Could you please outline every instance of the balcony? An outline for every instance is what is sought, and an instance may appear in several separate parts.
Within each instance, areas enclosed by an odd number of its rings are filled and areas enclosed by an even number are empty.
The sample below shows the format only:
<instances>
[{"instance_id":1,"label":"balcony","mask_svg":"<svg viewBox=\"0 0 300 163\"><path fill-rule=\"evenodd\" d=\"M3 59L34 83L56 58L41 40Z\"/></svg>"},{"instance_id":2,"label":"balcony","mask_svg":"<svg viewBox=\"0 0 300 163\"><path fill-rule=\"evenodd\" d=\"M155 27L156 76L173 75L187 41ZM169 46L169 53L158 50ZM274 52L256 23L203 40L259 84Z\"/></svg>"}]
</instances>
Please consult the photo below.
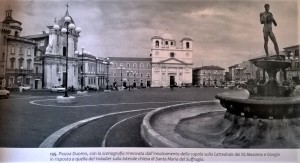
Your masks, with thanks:
<instances>
[{"instance_id":1,"label":"balcony","mask_svg":"<svg viewBox=\"0 0 300 163\"><path fill-rule=\"evenodd\" d=\"M41 78L42 77L42 73L32 73L31 75L35 78Z\"/></svg>"},{"instance_id":2,"label":"balcony","mask_svg":"<svg viewBox=\"0 0 300 163\"><path fill-rule=\"evenodd\" d=\"M21 69L7 69L6 73L15 74L24 75L28 75L33 73L33 70Z\"/></svg>"}]
</instances>

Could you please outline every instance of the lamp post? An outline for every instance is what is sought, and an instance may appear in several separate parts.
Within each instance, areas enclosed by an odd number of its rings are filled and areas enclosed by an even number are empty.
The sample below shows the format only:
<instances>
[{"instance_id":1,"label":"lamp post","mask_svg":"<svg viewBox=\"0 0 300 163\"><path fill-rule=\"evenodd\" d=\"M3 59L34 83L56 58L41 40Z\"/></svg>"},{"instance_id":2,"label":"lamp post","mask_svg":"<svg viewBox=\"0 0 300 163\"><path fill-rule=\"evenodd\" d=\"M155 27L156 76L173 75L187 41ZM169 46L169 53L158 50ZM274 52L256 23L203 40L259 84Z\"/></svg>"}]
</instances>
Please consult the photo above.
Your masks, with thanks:
<instances>
[{"instance_id":1,"label":"lamp post","mask_svg":"<svg viewBox=\"0 0 300 163\"><path fill-rule=\"evenodd\" d=\"M290 54L289 52L285 58L285 60L290 61L292 63L294 59L293 56L294 54L291 52ZM284 80L287 80L287 75L286 70L282 70L284 71ZM295 60L296 60L300 59L296 57ZM297 70L297 74L298 76L298 72ZM293 78L293 73L292 76Z\"/></svg>"},{"instance_id":2,"label":"lamp post","mask_svg":"<svg viewBox=\"0 0 300 163\"><path fill-rule=\"evenodd\" d=\"M121 66L117 68L121 70L121 75L120 73L121 77L121 87L123 87L123 81L122 74L122 70L126 68L123 67L123 65L119 65Z\"/></svg>"},{"instance_id":3,"label":"lamp post","mask_svg":"<svg viewBox=\"0 0 300 163\"><path fill-rule=\"evenodd\" d=\"M110 61L109 62L109 58L105 58L107 59L103 61L103 64L107 66L107 71L106 84L106 90L108 91L109 76L109 65L112 65L114 63Z\"/></svg>"},{"instance_id":4,"label":"lamp post","mask_svg":"<svg viewBox=\"0 0 300 163\"><path fill-rule=\"evenodd\" d=\"M136 78L137 72L135 70L133 73L135 84L134 88L135 87L136 88L137 87L137 83Z\"/></svg>"},{"instance_id":5,"label":"lamp post","mask_svg":"<svg viewBox=\"0 0 300 163\"><path fill-rule=\"evenodd\" d=\"M62 26L61 31L60 31L62 34L66 34L66 74L65 87L66 91L65 89L65 96L63 97L68 97L68 45L69 47L68 42L68 38L70 33L71 35L74 29L75 29L76 32L79 33L81 32L81 28L80 27L76 27L75 24L71 23L71 17L67 16L66 16L64 20L65 20L66 26L66 28ZM55 31L59 31L60 27L58 26L60 25L55 24L54 27L53 27Z\"/></svg>"},{"instance_id":6,"label":"lamp post","mask_svg":"<svg viewBox=\"0 0 300 163\"><path fill-rule=\"evenodd\" d=\"M77 51L74 53L78 55L81 54L82 58L81 56L81 63L82 61L81 66L81 92L85 91L83 90L84 80L84 74L83 76L84 72L84 64L83 63L84 53L87 53L84 51L84 47L81 47L82 51L81 53Z\"/></svg>"},{"instance_id":7,"label":"lamp post","mask_svg":"<svg viewBox=\"0 0 300 163\"><path fill-rule=\"evenodd\" d=\"M23 79L24 80L23 68L21 65L20 70L21 76L21 80L20 85L22 86L24 83Z\"/></svg>"},{"instance_id":8,"label":"lamp post","mask_svg":"<svg viewBox=\"0 0 300 163\"><path fill-rule=\"evenodd\" d=\"M134 72L129 69L127 72L128 76L129 88L129 92L130 90L130 73L132 73Z\"/></svg>"}]
</instances>

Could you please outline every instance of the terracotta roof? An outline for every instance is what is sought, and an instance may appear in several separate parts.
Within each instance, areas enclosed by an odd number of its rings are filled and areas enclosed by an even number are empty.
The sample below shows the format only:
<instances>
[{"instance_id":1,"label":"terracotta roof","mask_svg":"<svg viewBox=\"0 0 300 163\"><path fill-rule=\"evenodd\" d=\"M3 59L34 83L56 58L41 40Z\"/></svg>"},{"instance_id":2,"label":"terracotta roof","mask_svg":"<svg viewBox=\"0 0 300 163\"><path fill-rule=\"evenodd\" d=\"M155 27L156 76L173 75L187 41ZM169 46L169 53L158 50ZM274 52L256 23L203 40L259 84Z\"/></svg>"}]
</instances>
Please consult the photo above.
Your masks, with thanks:
<instances>
[{"instance_id":1,"label":"terracotta roof","mask_svg":"<svg viewBox=\"0 0 300 163\"><path fill-rule=\"evenodd\" d=\"M208 70L225 70L225 69L218 66L211 65L209 66L205 66L193 68L193 70L199 69L199 70L203 69Z\"/></svg>"}]
</instances>

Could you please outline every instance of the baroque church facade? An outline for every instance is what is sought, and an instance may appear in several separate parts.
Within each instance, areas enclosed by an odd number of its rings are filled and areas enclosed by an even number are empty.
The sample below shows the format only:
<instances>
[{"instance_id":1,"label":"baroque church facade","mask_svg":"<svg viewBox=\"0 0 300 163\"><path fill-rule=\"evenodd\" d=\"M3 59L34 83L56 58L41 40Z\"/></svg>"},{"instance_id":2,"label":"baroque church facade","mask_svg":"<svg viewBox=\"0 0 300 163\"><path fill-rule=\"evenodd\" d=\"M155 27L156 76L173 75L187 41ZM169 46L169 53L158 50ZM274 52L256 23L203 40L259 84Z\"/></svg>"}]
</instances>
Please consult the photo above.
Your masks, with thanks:
<instances>
[{"instance_id":1,"label":"baroque church facade","mask_svg":"<svg viewBox=\"0 0 300 163\"><path fill-rule=\"evenodd\" d=\"M151 50L152 54L151 56L152 60L151 62L152 66L152 78L151 87L164 87L172 85L177 85L179 86L185 84L192 84L192 69L193 63L192 59L193 55L193 41L191 38L187 37L182 38L179 44L177 44L175 38L166 30L164 34L151 37L152 46Z\"/></svg>"},{"instance_id":2,"label":"baroque church facade","mask_svg":"<svg viewBox=\"0 0 300 163\"><path fill-rule=\"evenodd\" d=\"M77 60L78 56L74 53L77 49L79 34L74 30L71 31L68 36L68 47L67 44L67 38L66 34L64 34L59 30L55 30L53 26L48 26L49 32L49 43L46 50L44 57L44 88L50 88L51 86L60 85L65 86L66 82L67 75L68 77L68 86L72 86L78 89L78 62ZM61 19L53 21L58 25L60 29L67 28L67 22L65 22L65 17L71 17L71 23L76 25L73 18L69 15L68 8L65 14ZM68 56L68 76L66 73L66 56Z\"/></svg>"}]
</instances>

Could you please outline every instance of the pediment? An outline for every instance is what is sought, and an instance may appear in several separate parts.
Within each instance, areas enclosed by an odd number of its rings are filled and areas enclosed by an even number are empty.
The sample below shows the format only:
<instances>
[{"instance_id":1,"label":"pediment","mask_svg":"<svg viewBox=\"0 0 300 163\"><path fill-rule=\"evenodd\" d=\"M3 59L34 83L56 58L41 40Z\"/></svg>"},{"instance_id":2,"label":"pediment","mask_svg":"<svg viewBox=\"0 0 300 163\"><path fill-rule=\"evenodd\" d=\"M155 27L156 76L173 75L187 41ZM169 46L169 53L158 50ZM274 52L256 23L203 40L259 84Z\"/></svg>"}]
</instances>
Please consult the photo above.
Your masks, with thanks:
<instances>
[{"instance_id":1,"label":"pediment","mask_svg":"<svg viewBox=\"0 0 300 163\"><path fill-rule=\"evenodd\" d=\"M161 63L166 63L177 64L181 64L183 63L177 60L173 60L175 59L171 60L169 60Z\"/></svg>"},{"instance_id":2,"label":"pediment","mask_svg":"<svg viewBox=\"0 0 300 163\"><path fill-rule=\"evenodd\" d=\"M186 63L182 61L175 58L171 58L164 60L158 63L163 64L186 64Z\"/></svg>"}]
</instances>

